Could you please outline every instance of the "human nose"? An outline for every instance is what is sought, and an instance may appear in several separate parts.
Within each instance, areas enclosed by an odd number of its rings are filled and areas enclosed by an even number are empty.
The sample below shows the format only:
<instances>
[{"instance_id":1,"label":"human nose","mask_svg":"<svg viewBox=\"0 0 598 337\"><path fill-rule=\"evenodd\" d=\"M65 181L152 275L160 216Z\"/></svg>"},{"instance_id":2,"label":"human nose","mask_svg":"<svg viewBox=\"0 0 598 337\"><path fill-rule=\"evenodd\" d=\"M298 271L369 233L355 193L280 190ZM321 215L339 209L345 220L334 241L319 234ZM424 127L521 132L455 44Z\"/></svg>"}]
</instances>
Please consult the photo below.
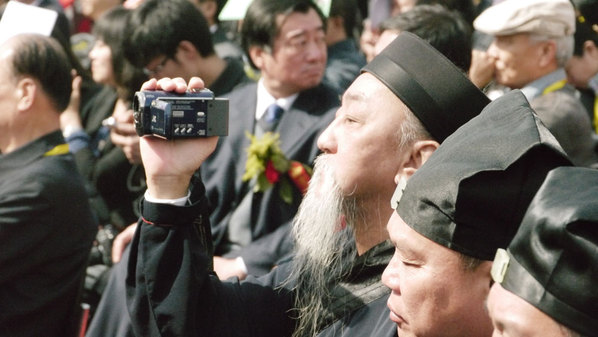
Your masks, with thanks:
<instances>
[{"instance_id":1,"label":"human nose","mask_svg":"<svg viewBox=\"0 0 598 337\"><path fill-rule=\"evenodd\" d=\"M327 55L326 45L324 41L315 40L308 44L306 52L306 58L309 60L319 60L323 58L326 59Z\"/></svg>"},{"instance_id":2,"label":"human nose","mask_svg":"<svg viewBox=\"0 0 598 337\"><path fill-rule=\"evenodd\" d=\"M496 40L494 40L490 45L487 50L488 57L489 56L493 58L496 58L498 55L498 49L496 46Z\"/></svg>"},{"instance_id":3,"label":"human nose","mask_svg":"<svg viewBox=\"0 0 598 337\"><path fill-rule=\"evenodd\" d=\"M384 271L381 278L383 284L394 292L399 294L400 292L399 282L396 253L392 258L387 266Z\"/></svg>"},{"instance_id":4,"label":"human nose","mask_svg":"<svg viewBox=\"0 0 598 337\"><path fill-rule=\"evenodd\" d=\"M335 128L337 123L337 119L335 118L332 123L328 125L328 126L322 133L319 137L317 143L318 147L322 152L330 154L331 153L336 153L337 149L336 139L334 133Z\"/></svg>"}]
</instances>

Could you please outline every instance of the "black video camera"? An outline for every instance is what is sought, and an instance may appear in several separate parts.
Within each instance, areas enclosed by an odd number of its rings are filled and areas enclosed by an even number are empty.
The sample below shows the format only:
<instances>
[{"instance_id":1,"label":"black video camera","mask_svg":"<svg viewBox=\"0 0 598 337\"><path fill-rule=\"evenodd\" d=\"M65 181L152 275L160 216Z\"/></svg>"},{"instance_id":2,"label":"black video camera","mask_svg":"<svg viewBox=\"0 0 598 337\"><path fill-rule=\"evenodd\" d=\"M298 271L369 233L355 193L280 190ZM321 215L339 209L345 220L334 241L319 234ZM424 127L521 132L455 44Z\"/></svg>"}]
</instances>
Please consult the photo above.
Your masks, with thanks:
<instances>
[{"instance_id":1,"label":"black video camera","mask_svg":"<svg viewBox=\"0 0 598 337\"><path fill-rule=\"evenodd\" d=\"M229 100L224 98L215 98L213 92L207 89L195 92L189 91L182 94L160 91L144 91L136 92L133 103L134 116L136 132L139 136L152 135L167 139L218 136L226 136L228 132L228 114Z\"/></svg>"}]
</instances>

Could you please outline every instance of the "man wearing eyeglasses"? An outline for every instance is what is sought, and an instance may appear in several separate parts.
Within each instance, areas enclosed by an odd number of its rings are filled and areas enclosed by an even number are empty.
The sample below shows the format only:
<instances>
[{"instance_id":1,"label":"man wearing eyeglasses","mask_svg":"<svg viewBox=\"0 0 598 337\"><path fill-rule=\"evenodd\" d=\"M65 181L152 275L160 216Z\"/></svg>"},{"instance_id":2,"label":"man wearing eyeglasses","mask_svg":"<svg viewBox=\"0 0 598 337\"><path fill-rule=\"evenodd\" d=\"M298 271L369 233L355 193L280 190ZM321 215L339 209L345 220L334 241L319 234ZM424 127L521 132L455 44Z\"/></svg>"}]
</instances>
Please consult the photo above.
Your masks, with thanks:
<instances>
[{"instance_id":1,"label":"man wearing eyeglasses","mask_svg":"<svg viewBox=\"0 0 598 337\"><path fill-rule=\"evenodd\" d=\"M142 68L148 77L180 77L187 79L193 76L200 76L206 79L206 85L218 96L228 93L236 86L248 80L243 69L242 63L236 58L221 58L216 53L207 21L200 11L190 2L186 0L174 0L164 1L148 0L143 3L131 13L131 17L124 48L127 59L133 64ZM118 121L120 126L115 128L110 136L113 143L125 149L125 153L134 153L135 155L128 156L129 160L138 161L139 143L131 119Z\"/></svg>"}]
</instances>

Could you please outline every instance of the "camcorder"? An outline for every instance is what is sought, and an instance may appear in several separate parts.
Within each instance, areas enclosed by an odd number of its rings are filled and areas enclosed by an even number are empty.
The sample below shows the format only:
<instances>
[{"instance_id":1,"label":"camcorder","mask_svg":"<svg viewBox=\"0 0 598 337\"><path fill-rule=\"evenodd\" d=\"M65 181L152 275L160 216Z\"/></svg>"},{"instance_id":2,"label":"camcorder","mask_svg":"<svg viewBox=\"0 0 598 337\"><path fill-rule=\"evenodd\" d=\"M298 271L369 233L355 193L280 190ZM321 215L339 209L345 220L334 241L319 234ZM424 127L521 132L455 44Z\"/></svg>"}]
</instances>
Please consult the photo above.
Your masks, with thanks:
<instances>
[{"instance_id":1,"label":"camcorder","mask_svg":"<svg viewBox=\"0 0 598 337\"><path fill-rule=\"evenodd\" d=\"M226 136L228 132L229 101L225 98L215 98L213 92L208 89L204 89L200 91L188 91L183 94L161 91L140 91L135 93L133 104L133 112L136 131L139 136L151 135L166 139L189 138L216 136Z\"/></svg>"}]
</instances>

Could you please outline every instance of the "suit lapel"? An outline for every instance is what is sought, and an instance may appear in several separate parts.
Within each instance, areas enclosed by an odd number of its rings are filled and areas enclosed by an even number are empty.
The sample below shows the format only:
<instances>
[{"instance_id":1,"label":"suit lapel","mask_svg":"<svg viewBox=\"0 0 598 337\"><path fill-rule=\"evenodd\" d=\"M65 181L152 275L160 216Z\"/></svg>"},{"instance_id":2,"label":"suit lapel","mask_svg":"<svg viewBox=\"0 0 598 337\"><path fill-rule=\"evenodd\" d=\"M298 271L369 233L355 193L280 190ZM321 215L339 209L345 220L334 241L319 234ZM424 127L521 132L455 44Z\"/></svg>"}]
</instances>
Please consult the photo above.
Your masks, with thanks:
<instances>
[{"instance_id":1,"label":"suit lapel","mask_svg":"<svg viewBox=\"0 0 598 337\"><path fill-rule=\"evenodd\" d=\"M315 96L301 92L289 110L285 112L278 126L277 130L280 134L281 144L281 150L285 153L287 157L291 157L299 149L303 147L306 140L308 140L305 136L318 122L321 114L315 103Z\"/></svg>"},{"instance_id":2,"label":"suit lapel","mask_svg":"<svg viewBox=\"0 0 598 337\"><path fill-rule=\"evenodd\" d=\"M232 155L238 157L234 159L235 165L235 185L236 195L241 196L246 192L241 190L247 188L247 182L243 182L241 179L245 171L245 165L247 158L247 154L246 150L250 144L250 140L246 136L246 132L253 133L255 122L255 108L257 101L257 84L252 84L245 87L242 93L235 97L237 104L234 109L234 113L229 120L229 137L234 137L234 141L232 142L230 151Z\"/></svg>"}]
</instances>

